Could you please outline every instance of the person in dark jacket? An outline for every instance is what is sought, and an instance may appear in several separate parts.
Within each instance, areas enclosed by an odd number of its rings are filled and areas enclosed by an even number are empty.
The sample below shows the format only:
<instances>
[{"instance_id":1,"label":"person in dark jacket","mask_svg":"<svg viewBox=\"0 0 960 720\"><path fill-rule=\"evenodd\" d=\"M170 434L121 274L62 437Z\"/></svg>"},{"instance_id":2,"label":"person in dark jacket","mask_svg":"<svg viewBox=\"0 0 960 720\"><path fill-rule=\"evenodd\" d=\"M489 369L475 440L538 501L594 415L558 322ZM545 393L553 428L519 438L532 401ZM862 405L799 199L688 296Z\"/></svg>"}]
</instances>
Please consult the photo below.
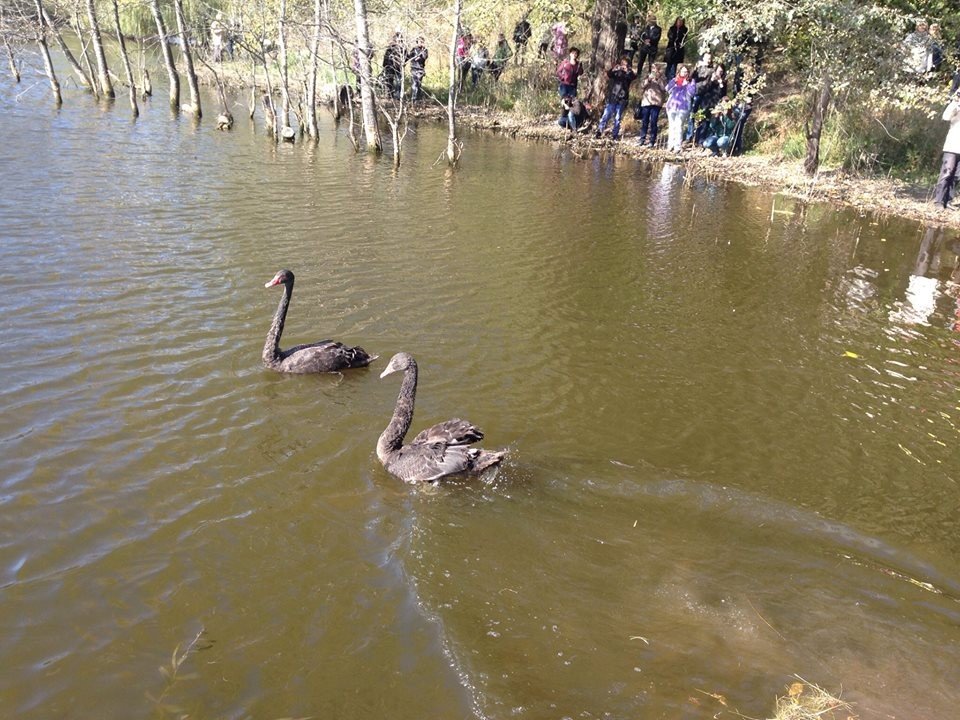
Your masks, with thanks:
<instances>
[{"instance_id":1,"label":"person in dark jacket","mask_svg":"<svg viewBox=\"0 0 960 720\"><path fill-rule=\"evenodd\" d=\"M637 73L642 74L645 62L649 62L651 70L654 63L658 52L658 48L662 33L662 29L657 23L655 15L650 15L647 19L647 23L640 35L640 44L638 50L639 58L637 68Z\"/></svg>"},{"instance_id":2,"label":"person in dark jacket","mask_svg":"<svg viewBox=\"0 0 960 720\"><path fill-rule=\"evenodd\" d=\"M518 65L523 65L525 61L525 54L528 42L532 35L532 28L527 18L529 13L525 13L521 19L516 25L513 32L513 38L516 52L515 53L516 61Z\"/></svg>"},{"instance_id":3,"label":"person in dark jacket","mask_svg":"<svg viewBox=\"0 0 960 720\"><path fill-rule=\"evenodd\" d=\"M590 104L575 97L561 97L562 112L558 122L560 127L568 129L571 135L585 128L589 123L592 110Z\"/></svg>"},{"instance_id":4,"label":"person in dark jacket","mask_svg":"<svg viewBox=\"0 0 960 720\"><path fill-rule=\"evenodd\" d=\"M422 88L422 82L425 76L425 64L428 58L429 54L425 44L425 39L421 36L416 39L414 46L407 51L407 59L410 63L411 71L412 84L411 93L411 101L415 102L419 100Z\"/></svg>"},{"instance_id":5,"label":"person in dark jacket","mask_svg":"<svg viewBox=\"0 0 960 720\"><path fill-rule=\"evenodd\" d=\"M628 55L623 55L617 66L608 68L607 73L609 83L606 106L599 122L595 137L599 138L611 117L613 117L612 140L620 140L620 127L623 114L627 106L630 85L636 77L636 73L631 69Z\"/></svg>"},{"instance_id":6,"label":"person in dark jacket","mask_svg":"<svg viewBox=\"0 0 960 720\"><path fill-rule=\"evenodd\" d=\"M695 143L700 145L706 132L712 115L712 111L727 94L727 87L724 69L722 65L716 65L709 77L702 81L697 80L697 91L694 101L693 112L699 112L700 120L694 132L693 137Z\"/></svg>"},{"instance_id":7,"label":"person in dark jacket","mask_svg":"<svg viewBox=\"0 0 960 720\"><path fill-rule=\"evenodd\" d=\"M685 55L685 47L688 30L685 24L684 18L678 17L668 31L668 36L667 43L664 55L664 61L667 65L665 76L669 79L675 77L678 65L683 63Z\"/></svg>"},{"instance_id":8,"label":"person in dark jacket","mask_svg":"<svg viewBox=\"0 0 960 720\"><path fill-rule=\"evenodd\" d=\"M382 73L384 83L391 98L398 99L400 96L403 68L405 61L405 54L403 48L403 35L398 31L385 50L383 58Z\"/></svg>"}]
</instances>

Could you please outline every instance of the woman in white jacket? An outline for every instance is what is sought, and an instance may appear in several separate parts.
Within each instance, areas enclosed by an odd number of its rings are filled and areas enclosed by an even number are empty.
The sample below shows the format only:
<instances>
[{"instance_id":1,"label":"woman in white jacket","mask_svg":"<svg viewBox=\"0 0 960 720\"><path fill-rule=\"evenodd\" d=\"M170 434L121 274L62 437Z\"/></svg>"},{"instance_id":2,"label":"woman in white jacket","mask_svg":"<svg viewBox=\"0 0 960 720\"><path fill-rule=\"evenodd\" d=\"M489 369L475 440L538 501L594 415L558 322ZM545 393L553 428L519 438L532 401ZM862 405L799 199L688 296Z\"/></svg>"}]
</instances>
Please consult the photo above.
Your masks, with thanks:
<instances>
[{"instance_id":1,"label":"woman in white jacket","mask_svg":"<svg viewBox=\"0 0 960 720\"><path fill-rule=\"evenodd\" d=\"M943 156L940 174L934 193L934 202L945 208L950 200L957 175L960 158L960 92L952 98L943 115L943 120L950 123L943 149Z\"/></svg>"}]
</instances>

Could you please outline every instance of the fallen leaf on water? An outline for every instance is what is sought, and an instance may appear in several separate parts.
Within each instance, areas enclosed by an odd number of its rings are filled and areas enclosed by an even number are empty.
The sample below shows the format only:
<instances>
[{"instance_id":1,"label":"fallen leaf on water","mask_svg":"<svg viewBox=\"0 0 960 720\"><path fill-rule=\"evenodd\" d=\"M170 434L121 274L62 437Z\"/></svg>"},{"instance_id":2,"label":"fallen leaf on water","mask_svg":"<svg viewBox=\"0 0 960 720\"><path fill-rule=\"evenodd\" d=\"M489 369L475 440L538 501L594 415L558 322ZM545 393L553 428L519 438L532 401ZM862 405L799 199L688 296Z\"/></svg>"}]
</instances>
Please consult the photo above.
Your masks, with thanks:
<instances>
[{"instance_id":1,"label":"fallen leaf on water","mask_svg":"<svg viewBox=\"0 0 960 720\"><path fill-rule=\"evenodd\" d=\"M845 351L843 356L847 357L857 359L861 356L853 352L849 351Z\"/></svg>"}]
</instances>

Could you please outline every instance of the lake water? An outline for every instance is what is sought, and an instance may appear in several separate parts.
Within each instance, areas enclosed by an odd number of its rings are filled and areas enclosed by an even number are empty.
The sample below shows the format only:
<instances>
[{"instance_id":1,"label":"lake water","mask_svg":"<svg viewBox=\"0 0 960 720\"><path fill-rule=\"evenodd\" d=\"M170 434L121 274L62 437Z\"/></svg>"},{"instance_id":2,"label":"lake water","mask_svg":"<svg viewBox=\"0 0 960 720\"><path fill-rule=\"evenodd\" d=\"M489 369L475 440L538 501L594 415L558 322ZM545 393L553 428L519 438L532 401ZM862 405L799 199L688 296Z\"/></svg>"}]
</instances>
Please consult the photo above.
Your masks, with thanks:
<instances>
[{"instance_id":1,"label":"lake water","mask_svg":"<svg viewBox=\"0 0 960 720\"><path fill-rule=\"evenodd\" d=\"M105 108L71 88L59 113L37 76L18 87L0 78L0 282L0 668L0 716L23 719L115 717L272 718L713 718L718 711L765 718L796 674L854 701L861 718L949 718L960 702L960 526L958 244L956 234L684 177L683 169L600 154L580 159L559 146L469 133L460 170L444 167L445 129L421 123L405 139L403 166L355 151L326 115L320 143L277 147L236 106L233 132L216 132L211 101L202 124L171 118L161 90L133 122L123 101ZM390 356L403 349L420 361L420 389L413 431L458 414L482 427L490 448L509 447L511 456L494 481L462 480L427 490L404 486L381 469L373 448L393 409L400 378L377 379ZM381 355L371 368L340 376L285 377L261 368L260 350L280 293L262 286L285 266L298 274L283 346L333 337Z\"/></svg>"}]
</instances>

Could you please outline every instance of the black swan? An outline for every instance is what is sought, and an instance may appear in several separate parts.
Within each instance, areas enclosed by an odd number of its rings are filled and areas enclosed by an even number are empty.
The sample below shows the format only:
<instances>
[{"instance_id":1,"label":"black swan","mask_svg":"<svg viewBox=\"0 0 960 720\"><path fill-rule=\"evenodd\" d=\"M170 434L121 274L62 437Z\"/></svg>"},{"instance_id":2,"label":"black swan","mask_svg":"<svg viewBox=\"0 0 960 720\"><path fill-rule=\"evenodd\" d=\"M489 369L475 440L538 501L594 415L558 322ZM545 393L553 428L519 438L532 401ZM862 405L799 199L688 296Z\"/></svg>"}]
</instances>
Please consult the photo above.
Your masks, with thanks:
<instances>
[{"instance_id":1,"label":"black swan","mask_svg":"<svg viewBox=\"0 0 960 720\"><path fill-rule=\"evenodd\" d=\"M490 451L466 446L483 439L483 433L469 422L458 418L440 423L420 432L409 445L403 445L403 440L412 422L418 376L417 364L413 357L405 352L394 355L380 377L403 370L404 376L392 419L378 440L377 455L384 467L392 474L407 483L434 482L446 476L463 473L479 473L500 463L507 451Z\"/></svg>"},{"instance_id":2,"label":"black swan","mask_svg":"<svg viewBox=\"0 0 960 720\"><path fill-rule=\"evenodd\" d=\"M360 347L349 347L341 343L330 340L296 346L286 350L279 349L280 339L293 290L295 276L290 270L280 270L273 279L265 284L267 288L282 284L284 291L263 348L262 359L265 366L276 371L290 373L318 373L335 372L350 368L365 367L379 356L370 355Z\"/></svg>"}]
</instances>

